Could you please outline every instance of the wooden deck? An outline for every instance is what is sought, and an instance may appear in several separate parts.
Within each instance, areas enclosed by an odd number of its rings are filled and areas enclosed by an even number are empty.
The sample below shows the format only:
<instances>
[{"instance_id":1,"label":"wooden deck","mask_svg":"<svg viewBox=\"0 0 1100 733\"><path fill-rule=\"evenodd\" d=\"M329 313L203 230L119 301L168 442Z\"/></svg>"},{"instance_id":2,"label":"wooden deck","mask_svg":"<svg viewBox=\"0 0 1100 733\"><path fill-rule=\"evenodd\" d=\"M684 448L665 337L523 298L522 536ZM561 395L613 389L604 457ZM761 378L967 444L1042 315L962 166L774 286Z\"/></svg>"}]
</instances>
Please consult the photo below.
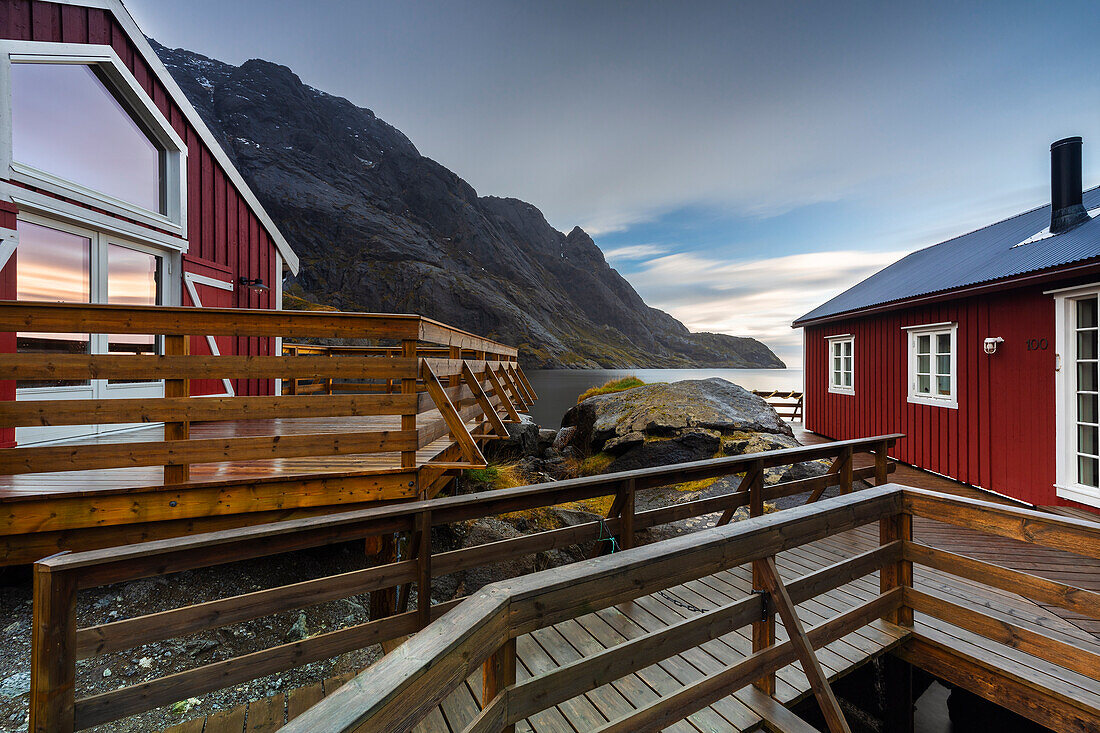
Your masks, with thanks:
<instances>
[{"instance_id":1,"label":"wooden deck","mask_svg":"<svg viewBox=\"0 0 1100 733\"><path fill-rule=\"evenodd\" d=\"M198 485L290 477L299 478L332 474L381 473L402 468L400 450L392 452L268 459L234 460L191 465L190 475L183 485ZM83 495L126 492L163 486L161 466L140 466L129 468L52 472L0 476L0 502L52 495ZM379 416L243 420L191 424L190 439L227 439L254 436L283 436L325 434L342 434L400 429L401 416ZM164 425L104 433L89 439L75 439L54 444L79 449L84 446L141 442L158 443L164 440ZM416 458L418 466L432 461L454 442L448 434L417 450ZM424 424L442 424L442 419L437 410L419 417ZM466 421L468 429L473 430L480 421Z\"/></svg>"},{"instance_id":2,"label":"wooden deck","mask_svg":"<svg viewBox=\"0 0 1100 733\"><path fill-rule=\"evenodd\" d=\"M523 680L632 639L745 597L752 592L752 568L742 566L527 634L517 639L517 679ZM592 730L679 688L744 660L752 653L751 629L745 628L533 716L517 725L517 730L556 733ZM275 730L304 711L295 699L318 700L336 687L333 681L295 690L220 713L186 723L169 729L173 733L234 733ZM902 628L880 620L818 650L822 668L834 680L903 642L907 634ZM734 733L761 729L767 704L749 687L669 728L680 733ZM878 545L877 535L872 542L855 533L815 543L781 554L776 561L784 581L796 579ZM481 710L482 676L478 670L417 730L427 733L461 733ZM809 628L878 595L880 582L872 575L798 605L800 619ZM800 701L810 694L809 682L797 662L778 671L776 699L786 706ZM776 637L782 642L788 638L780 623Z\"/></svg>"},{"instance_id":3,"label":"wooden deck","mask_svg":"<svg viewBox=\"0 0 1100 733\"><path fill-rule=\"evenodd\" d=\"M966 688L966 680L952 674L960 653L972 659L968 674L985 677L983 670L1009 670L1036 692L1036 699L1072 700L1100 712L1100 682L921 612L917 612L913 629L921 638L920 645L904 646L910 631L880 619L817 650L818 658L830 681L840 678L877 656L893 650L911 662ZM523 635L516 642L518 682L750 595L753 571L746 565ZM744 628L522 720L515 729L540 733L568 733L595 730L687 685L741 662L752 653L751 629ZM917 564L912 584L928 595L1094 654L1100 654L1100 624L1097 620ZM916 517L913 523L914 541L1080 587L1100 591L1100 560ZM810 685L798 662L777 672L776 705L750 686L666 729L680 733L706 733L762 730L767 722L781 730L811 731L784 709L811 695ZM277 730L352 676L348 675L175 726L170 733L242 733L246 731ZM818 571L879 546L878 526L868 525L776 555L777 565L785 583ZM876 572L797 605L802 624L810 628L877 597L881 588ZM479 669L417 728L421 733L461 733L481 712L483 680ZM906 466L898 466L897 475L967 498L991 499L988 493ZM937 662L929 647L949 651L951 663ZM777 640L787 639L783 626L777 624Z\"/></svg>"},{"instance_id":4,"label":"wooden deck","mask_svg":"<svg viewBox=\"0 0 1100 733\"><path fill-rule=\"evenodd\" d=\"M516 349L413 315L296 312L0 302L0 331L119 333L153 335L163 342L163 355L0 353L0 380L88 383L141 382L163 382L163 396L143 398L54 399L0 400L0 438L9 440L14 428L123 428L84 439L0 448L0 565L28 563L63 550L83 550L323 514L379 503L434 497L460 469L484 467L483 445L509 433L505 421L517 422L536 397L518 363ZM208 336L353 341L361 346L293 345L281 356L246 356L188 353L195 343L202 349ZM203 385L213 380L253 393L190 397L193 380ZM273 391L282 379L285 394L256 394Z\"/></svg>"},{"instance_id":5,"label":"wooden deck","mask_svg":"<svg viewBox=\"0 0 1100 733\"><path fill-rule=\"evenodd\" d=\"M416 559L85 628L54 657L36 653L32 716L39 715L45 730L85 728L363 646L381 643L388 655L340 689L341 678L318 683L181 724L173 731L213 731L417 730L434 733L528 731L680 731L810 730L788 707L813 693L825 716L843 717L827 683L886 653L1059 731L1100 730L1100 641L1088 624L1100 619L1100 594L1080 587L1100 556L1100 525L976 499L965 486L950 496L888 483L890 435L404 504L201 536L48 558L36 564L36 600L51 599L36 627L35 651L57 642L49 630L75 624L76 589L216 564L229 555L266 555L359 537L405 531ZM301 606L303 594L323 601L411 582L422 588L434 577L548 549L596 540L611 532L629 551L495 584L461 601L430 605L423 594L412 612L402 603L362 624L89 697L73 698L76 660ZM427 527L605 495L616 496L607 519L434 555L425 539ZM743 473L740 489L727 495L637 512L633 493L680 481ZM638 530L693 517L717 519L714 529L631 549ZM765 486L765 468L835 457L826 476ZM764 516L764 501L811 492L807 504ZM752 521L726 525L738 506L749 506ZM854 480L870 476L878 486L853 493ZM774 698L750 684L774 678ZM841 495L814 503L829 486L839 486ZM872 466L856 467L868 451L876 457Z\"/></svg>"},{"instance_id":6,"label":"wooden deck","mask_svg":"<svg viewBox=\"0 0 1100 733\"><path fill-rule=\"evenodd\" d=\"M517 640L517 679L521 681L634 638L746 596L752 589L751 570L747 566L711 576L525 635ZM744 660L752 650L751 630L743 629L533 716L517 725L517 730L541 733L568 733L593 730L676 689ZM914 584L956 603L1054 637L1100 655L1100 639L1030 600L933 570L916 567ZM921 634L952 648L964 648L986 663L1016 670L1033 684L1086 702L1100 711L1100 683L918 612L914 628ZM246 733L277 730L351 678L349 674L168 728L167 733ZM679 733L706 733L762 730L765 719L788 721L750 686L667 729ZM818 650L818 657L830 680L840 678L875 657L901 645L908 631L884 621L877 621ZM793 580L878 546L877 528L865 527L780 554L776 562L785 581ZM426 733L461 733L481 710L482 678L479 670L416 730ZM879 595L879 579L875 573L797 606L804 625L812 626ZM776 699L788 707L811 694L807 679L797 662L778 672ZM776 637L782 642L787 636L779 624Z\"/></svg>"}]
</instances>

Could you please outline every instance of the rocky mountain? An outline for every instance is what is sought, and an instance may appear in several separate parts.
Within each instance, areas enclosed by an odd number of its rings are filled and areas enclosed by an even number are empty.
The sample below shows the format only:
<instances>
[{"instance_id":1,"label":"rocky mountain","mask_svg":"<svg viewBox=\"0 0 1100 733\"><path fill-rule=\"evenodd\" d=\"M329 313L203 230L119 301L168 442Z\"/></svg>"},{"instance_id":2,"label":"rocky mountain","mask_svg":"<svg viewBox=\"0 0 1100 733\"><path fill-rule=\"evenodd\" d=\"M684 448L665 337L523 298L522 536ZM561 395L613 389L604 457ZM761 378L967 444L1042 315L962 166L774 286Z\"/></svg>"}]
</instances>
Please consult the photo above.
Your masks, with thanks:
<instances>
[{"instance_id":1,"label":"rocky mountain","mask_svg":"<svg viewBox=\"0 0 1100 733\"><path fill-rule=\"evenodd\" d=\"M406 136L368 110L304 84L288 67L253 59L237 67L181 49L170 50L154 43L154 47L301 258L301 273L284 285L287 307L333 306L341 310L414 312L518 346L524 365L539 367L783 367L781 360L755 339L691 332L670 315L647 306L629 283L610 267L592 239L579 227L564 235L549 225L536 206L511 198L482 197L461 177L421 154Z\"/></svg>"}]
</instances>

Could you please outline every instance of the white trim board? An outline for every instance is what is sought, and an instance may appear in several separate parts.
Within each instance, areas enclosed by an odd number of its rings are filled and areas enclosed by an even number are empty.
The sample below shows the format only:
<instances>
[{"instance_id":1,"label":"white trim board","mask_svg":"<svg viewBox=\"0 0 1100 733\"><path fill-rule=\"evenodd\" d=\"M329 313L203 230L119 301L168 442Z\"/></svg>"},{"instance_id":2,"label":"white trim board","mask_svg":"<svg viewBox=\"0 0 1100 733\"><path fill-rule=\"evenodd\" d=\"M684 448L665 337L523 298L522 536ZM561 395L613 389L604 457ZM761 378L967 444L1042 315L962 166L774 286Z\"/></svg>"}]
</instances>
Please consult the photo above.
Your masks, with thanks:
<instances>
[{"instance_id":1,"label":"white trim board","mask_svg":"<svg viewBox=\"0 0 1100 733\"><path fill-rule=\"evenodd\" d=\"M218 142L158 56L126 7L120 0L53 0L59 4L105 9L112 13L153 73L165 87L173 101L178 105L187 121L195 130L202 141L270 235L286 266L296 275L299 271L299 259Z\"/></svg>"},{"instance_id":2,"label":"white trim board","mask_svg":"<svg viewBox=\"0 0 1100 733\"><path fill-rule=\"evenodd\" d=\"M197 291L197 285L204 285L232 292L235 286L232 282L224 281L193 273L183 272L183 281L194 306L201 309L202 304ZM222 394L213 394L204 396L224 396L235 397L235 391L231 382L228 378L221 379L226 391ZM217 356L221 355L215 339L211 334L205 336L212 355Z\"/></svg>"}]
</instances>

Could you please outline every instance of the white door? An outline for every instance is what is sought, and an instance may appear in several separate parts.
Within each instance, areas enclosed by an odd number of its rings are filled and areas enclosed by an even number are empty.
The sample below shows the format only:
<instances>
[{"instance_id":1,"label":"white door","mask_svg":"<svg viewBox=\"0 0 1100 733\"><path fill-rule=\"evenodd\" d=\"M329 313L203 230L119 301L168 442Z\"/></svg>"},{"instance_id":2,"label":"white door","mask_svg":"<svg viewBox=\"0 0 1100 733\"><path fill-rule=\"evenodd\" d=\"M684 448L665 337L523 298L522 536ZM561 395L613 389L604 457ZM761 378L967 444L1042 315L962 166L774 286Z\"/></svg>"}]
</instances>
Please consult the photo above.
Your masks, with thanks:
<instances>
[{"instance_id":1,"label":"white door","mask_svg":"<svg viewBox=\"0 0 1100 733\"><path fill-rule=\"evenodd\" d=\"M19 242L16 251L17 300L152 305L160 304L164 281L163 254L148 246L126 241L88 229L30 216L22 216L18 222ZM160 347L155 336L91 334L58 334L21 332L16 335L18 352L63 354L68 353L157 353ZM16 400L131 398L163 396L163 382L120 382L113 380L22 380L17 385ZM16 428L16 442L21 445L50 442L140 426L133 425L37 427Z\"/></svg>"}]
</instances>

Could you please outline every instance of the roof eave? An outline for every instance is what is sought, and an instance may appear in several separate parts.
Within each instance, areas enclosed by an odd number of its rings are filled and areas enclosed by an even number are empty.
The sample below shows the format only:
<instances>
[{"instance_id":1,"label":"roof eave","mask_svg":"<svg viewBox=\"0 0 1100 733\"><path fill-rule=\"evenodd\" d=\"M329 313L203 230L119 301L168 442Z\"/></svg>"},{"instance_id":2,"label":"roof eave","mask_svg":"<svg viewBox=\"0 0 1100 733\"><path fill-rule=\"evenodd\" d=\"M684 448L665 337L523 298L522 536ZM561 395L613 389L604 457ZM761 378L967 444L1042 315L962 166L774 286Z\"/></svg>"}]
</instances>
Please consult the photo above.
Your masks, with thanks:
<instances>
[{"instance_id":1,"label":"roof eave","mask_svg":"<svg viewBox=\"0 0 1100 733\"><path fill-rule=\"evenodd\" d=\"M300 262L298 257L237 169L155 51L121 0L55 0L63 4L103 8L110 11L122 25L127 34L155 75L166 87L170 96L179 107L190 125L195 129L203 143L209 148L213 156L267 231L280 254L286 267L295 275L299 272Z\"/></svg>"},{"instance_id":2,"label":"roof eave","mask_svg":"<svg viewBox=\"0 0 1100 733\"><path fill-rule=\"evenodd\" d=\"M855 318L917 305L972 296L990 292L1037 284L1056 279L1100 274L1100 257L1094 257L1086 260L1005 278L910 297L813 318L802 317L792 322L792 328L799 328Z\"/></svg>"}]
</instances>

